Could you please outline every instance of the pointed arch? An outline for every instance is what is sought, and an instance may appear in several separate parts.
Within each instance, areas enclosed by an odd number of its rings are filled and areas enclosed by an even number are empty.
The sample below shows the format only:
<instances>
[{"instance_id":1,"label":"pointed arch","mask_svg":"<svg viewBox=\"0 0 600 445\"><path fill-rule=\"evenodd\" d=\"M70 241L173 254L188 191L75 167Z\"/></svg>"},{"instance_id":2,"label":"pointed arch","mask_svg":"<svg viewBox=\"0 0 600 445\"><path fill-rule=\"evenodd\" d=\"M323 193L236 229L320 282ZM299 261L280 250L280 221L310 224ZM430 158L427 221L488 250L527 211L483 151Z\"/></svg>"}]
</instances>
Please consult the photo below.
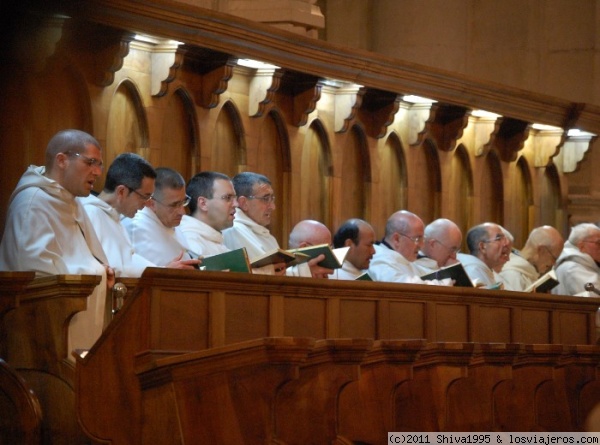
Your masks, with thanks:
<instances>
[{"instance_id":1,"label":"pointed arch","mask_svg":"<svg viewBox=\"0 0 600 445\"><path fill-rule=\"evenodd\" d=\"M532 180L528 163L526 157L520 156L516 163L514 179L511 183L512 187L511 193L512 197L507 203L511 217L510 225L509 229L515 238L515 246L522 247L527 239L529 234L534 227L531 217L533 210L533 195Z\"/></svg>"},{"instance_id":2,"label":"pointed arch","mask_svg":"<svg viewBox=\"0 0 600 445\"><path fill-rule=\"evenodd\" d=\"M188 179L200 170L197 120L193 101L189 93L184 88L178 88L168 100L161 135L161 160L160 165L173 168L180 172L184 178Z\"/></svg>"},{"instance_id":3,"label":"pointed arch","mask_svg":"<svg viewBox=\"0 0 600 445\"><path fill-rule=\"evenodd\" d=\"M326 226L331 226L332 220L330 200L331 201L332 156L330 146L324 126L319 120L314 119L307 130L302 149L300 173L302 179L300 183L300 214L303 219L313 219L323 222Z\"/></svg>"},{"instance_id":4,"label":"pointed arch","mask_svg":"<svg viewBox=\"0 0 600 445\"><path fill-rule=\"evenodd\" d=\"M287 203L291 202L290 183L291 158L289 137L283 117L278 109L272 108L265 116L260 127L257 156L260 161L260 173L266 175L271 180L273 189L278 198L270 229L272 234L278 239L280 245L284 246L287 240L285 238L291 229L290 224L290 207Z\"/></svg>"},{"instance_id":5,"label":"pointed arch","mask_svg":"<svg viewBox=\"0 0 600 445\"><path fill-rule=\"evenodd\" d=\"M105 161L109 166L117 155L126 152L134 152L148 159L149 155L149 135L148 122L141 95L136 85L130 79L125 79L118 86L113 95L109 109L107 124L106 142L107 150Z\"/></svg>"},{"instance_id":6,"label":"pointed arch","mask_svg":"<svg viewBox=\"0 0 600 445\"><path fill-rule=\"evenodd\" d=\"M426 224L440 217L441 213L441 195L442 187L440 159L436 145L431 139L426 139L421 147L424 158L424 162L416 172L420 179L418 179L419 201L415 200L414 207L411 203L412 210L419 215Z\"/></svg>"},{"instance_id":7,"label":"pointed arch","mask_svg":"<svg viewBox=\"0 0 600 445\"><path fill-rule=\"evenodd\" d=\"M246 147L243 124L239 110L231 100L227 100L222 106L216 121L215 128L212 140L211 169L222 172L228 175L232 176L243 169L247 162Z\"/></svg>"},{"instance_id":8,"label":"pointed arch","mask_svg":"<svg viewBox=\"0 0 600 445\"><path fill-rule=\"evenodd\" d=\"M452 206L445 207L444 216L454 221L460 228L464 235L473 224L473 214L472 210L473 202L473 173L471 167L468 151L464 145L459 144L454 151L451 161L450 177L447 191L443 194L447 197L446 202L452 203Z\"/></svg>"},{"instance_id":9,"label":"pointed arch","mask_svg":"<svg viewBox=\"0 0 600 445\"><path fill-rule=\"evenodd\" d=\"M563 210L562 208L560 179L558 171L554 164L550 164L545 167L543 175L541 176L540 193L540 225L551 225L560 230L562 229L562 217Z\"/></svg>"},{"instance_id":10,"label":"pointed arch","mask_svg":"<svg viewBox=\"0 0 600 445\"><path fill-rule=\"evenodd\" d=\"M504 223L504 187L500 160L495 151L490 151L485 159L483 170L481 177L481 193L480 197L481 201L481 208L480 213L481 221L488 221L503 225Z\"/></svg>"},{"instance_id":11,"label":"pointed arch","mask_svg":"<svg viewBox=\"0 0 600 445\"><path fill-rule=\"evenodd\" d=\"M350 218L358 218L365 219L369 213L367 196L370 189L371 181L370 155L365 131L360 125L356 124L351 127L346 144L342 153L342 166L340 174L341 178L341 205L339 205L339 220L335 222L335 226Z\"/></svg>"},{"instance_id":12,"label":"pointed arch","mask_svg":"<svg viewBox=\"0 0 600 445\"><path fill-rule=\"evenodd\" d=\"M371 209L372 223L378 238L383 237L385 225L390 215L396 211L407 207L407 166L405 152L400 138L396 132L391 132L379 147L378 151L379 165L378 171L379 181L378 187L379 191L373 198Z\"/></svg>"}]
</instances>

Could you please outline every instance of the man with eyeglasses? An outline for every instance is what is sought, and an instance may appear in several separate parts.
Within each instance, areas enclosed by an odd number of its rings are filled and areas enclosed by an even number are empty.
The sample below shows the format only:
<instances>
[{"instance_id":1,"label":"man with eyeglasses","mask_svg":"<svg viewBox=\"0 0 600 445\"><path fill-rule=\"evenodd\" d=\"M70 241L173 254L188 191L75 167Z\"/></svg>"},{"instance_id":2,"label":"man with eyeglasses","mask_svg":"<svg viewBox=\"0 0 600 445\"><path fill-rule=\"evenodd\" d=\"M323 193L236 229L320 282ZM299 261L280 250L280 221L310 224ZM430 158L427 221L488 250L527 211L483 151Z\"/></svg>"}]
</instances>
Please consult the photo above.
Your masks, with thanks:
<instances>
[{"instance_id":1,"label":"man with eyeglasses","mask_svg":"<svg viewBox=\"0 0 600 445\"><path fill-rule=\"evenodd\" d=\"M234 221L238 200L231 180L226 174L210 171L206 171L197 174L189 180L185 191L191 199L189 205L190 215L184 215L179 228L185 237L190 251L196 256L209 256L229 251L224 243L222 231L232 226Z\"/></svg>"},{"instance_id":2,"label":"man with eyeglasses","mask_svg":"<svg viewBox=\"0 0 600 445\"><path fill-rule=\"evenodd\" d=\"M420 278L422 274L414 263L423 244L424 232L424 224L420 217L409 211L401 210L391 215L386 224L384 239L375 248L375 253L369 267L368 272L374 281L427 284L451 285L450 280L431 280L425 281Z\"/></svg>"},{"instance_id":3,"label":"man with eyeglasses","mask_svg":"<svg viewBox=\"0 0 600 445\"><path fill-rule=\"evenodd\" d=\"M506 290L524 291L539 278L544 274L551 270L555 263L563 248L564 240L561 234L554 227L548 226L541 226L532 230L523 248L519 251L513 251L508 262L502 268L500 272L501 277L506 286Z\"/></svg>"},{"instance_id":4,"label":"man with eyeglasses","mask_svg":"<svg viewBox=\"0 0 600 445\"><path fill-rule=\"evenodd\" d=\"M156 176L154 193L151 199L147 200L145 207L136 213L133 218L126 218L121 222L126 228L134 249L147 260L159 266L165 267L174 262L182 261L185 266L192 267L200 262L196 259L191 257L184 235L177 229L180 224L190 199L186 194L184 178L176 171L169 168L162 167L156 169Z\"/></svg>"},{"instance_id":5,"label":"man with eyeglasses","mask_svg":"<svg viewBox=\"0 0 600 445\"><path fill-rule=\"evenodd\" d=\"M21 178L10 200L5 229L0 248L0 270L11 271L35 271L38 276L65 274L89 274L102 276L101 282L88 298L87 309L74 315L69 326L67 358L71 359L71 349L89 349L100 335L108 317L105 292L114 285L114 271L108 266L108 261L87 215L76 197L89 196L96 180L102 173L102 153L100 145L94 137L80 130L71 129L60 131L52 137L46 149L45 166L30 166Z\"/></svg>"},{"instance_id":6,"label":"man with eyeglasses","mask_svg":"<svg viewBox=\"0 0 600 445\"><path fill-rule=\"evenodd\" d=\"M592 283L596 289L600 290L600 228L594 224L588 223L582 223L573 227L561 253L556 262L555 270L559 283L552 291L553 294L566 295L581 295L586 296L590 295L585 291L585 284ZM592 296L598 296L593 293Z\"/></svg>"},{"instance_id":7,"label":"man with eyeglasses","mask_svg":"<svg viewBox=\"0 0 600 445\"><path fill-rule=\"evenodd\" d=\"M486 222L473 227L467 232L466 241L469 254L458 254L457 257L474 284L479 287L494 289L503 288L504 286L500 277L496 275L496 271L501 270L502 266L508 261L510 253L510 243L501 226L490 222Z\"/></svg>"},{"instance_id":8,"label":"man with eyeglasses","mask_svg":"<svg viewBox=\"0 0 600 445\"><path fill-rule=\"evenodd\" d=\"M227 229L223 232L225 245L230 249L246 248L250 261L266 253L279 248L278 242L268 229L275 206L275 195L270 181L266 176L252 172L243 172L234 176L232 180L237 197L238 205L232 227ZM325 258L321 255L307 262L313 277L326 277L332 270L322 268L317 264ZM286 275L286 264L280 263L263 268L263 273L279 275Z\"/></svg>"},{"instance_id":9,"label":"man with eyeglasses","mask_svg":"<svg viewBox=\"0 0 600 445\"><path fill-rule=\"evenodd\" d=\"M97 197L92 194L84 198L79 198L83 205L93 225L104 250L117 276L134 277L139 277L146 267L156 267L154 263L136 253L124 227L120 222L123 218L133 218L138 211L144 208L153 195L156 173L153 167L139 155L132 153L123 153L115 158L108 170L103 190ZM174 261L166 266L174 268L194 268L185 261Z\"/></svg>"},{"instance_id":10,"label":"man with eyeglasses","mask_svg":"<svg viewBox=\"0 0 600 445\"><path fill-rule=\"evenodd\" d=\"M462 241L462 233L459 227L451 220L444 218L439 218L429 224L425 227L424 234L423 244L419 252L415 264L423 275L437 270L443 267L448 266L457 262L457 253L459 252Z\"/></svg>"}]
</instances>

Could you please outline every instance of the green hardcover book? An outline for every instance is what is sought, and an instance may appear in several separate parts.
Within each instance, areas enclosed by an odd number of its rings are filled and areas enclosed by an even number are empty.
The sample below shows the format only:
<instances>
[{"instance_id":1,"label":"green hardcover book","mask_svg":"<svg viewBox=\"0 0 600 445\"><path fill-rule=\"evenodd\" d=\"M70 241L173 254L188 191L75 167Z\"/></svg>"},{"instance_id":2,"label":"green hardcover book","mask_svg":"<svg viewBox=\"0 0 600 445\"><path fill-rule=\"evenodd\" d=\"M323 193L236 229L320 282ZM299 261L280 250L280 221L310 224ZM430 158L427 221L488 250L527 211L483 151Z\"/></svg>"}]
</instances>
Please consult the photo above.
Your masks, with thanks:
<instances>
[{"instance_id":1,"label":"green hardcover book","mask_svg":"<svg viewBox=\"0 0 600 445\"><path fill-rule=\"evenodd\" d=\"M201 269L209 271L222 271L235 272L252 273L246 250L244 247L204 258L202 260Z\"/></svg>"},{"instance_id":2,"label":"green hardcover book","mask_svg":"<svg viewBox=\"0 0 600 445\"><path fill-rule=\"evenodd\" d=\"M292 249L288 252L307 255L311 258L315 258L321 254L325 254L325 259L321 261L318 265L325 268L334 269L342 267L343 262L350 248L348 247L344 247L336 249L332 249L329 244L320 244L322 245L309 246L296 249Z\"/></svg>"}]
</instances>

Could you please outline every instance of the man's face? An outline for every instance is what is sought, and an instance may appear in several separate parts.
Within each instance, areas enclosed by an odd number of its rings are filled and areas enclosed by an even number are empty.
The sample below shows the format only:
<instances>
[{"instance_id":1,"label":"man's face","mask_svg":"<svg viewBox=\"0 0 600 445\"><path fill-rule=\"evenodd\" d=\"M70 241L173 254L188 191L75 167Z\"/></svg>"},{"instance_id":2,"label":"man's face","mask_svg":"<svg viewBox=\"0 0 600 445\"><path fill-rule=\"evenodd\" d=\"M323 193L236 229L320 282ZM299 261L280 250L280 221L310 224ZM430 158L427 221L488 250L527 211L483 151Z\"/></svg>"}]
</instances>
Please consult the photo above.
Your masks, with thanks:
<instances>
[{"instance_id":1,"label":"man's face","mask_svg":"<svg viewBox=\"0 0 600 445\"><path fill-rule=\"evenodd\" d=\"M239 206L253 221L262 226L267 227L271 222L271 216L276 207L274 201L274 192L271 185L263 183L254 185L251 197L244 197L239 200Z\"/></svg>"},{"instance_id":2,"label":"man's face","mask_svg":"<svg viewBox=\"0 0 600 445\"><path fill-rule=\"evenodd\" d=\"M598 232L594 232L583 240L578 246L581 252L586 253L591 256L594 261L600 262L600 231L596 231Z\"/></svg>"},{"instance_id":3,"label":"man's face","mask_svg":"<svg viewBox=\"0 0 600 445\"><path fill-rule=\"evenodd\" d=\"M201 211L204 216L204 222L216 230L221 231L232 226L234 220L235 210L238 206L238 202L236 197L234 188L231 181L223 179L216 179L213 185L213 196L211 199L201 198Z\"/></svg>"},{"instance_id":4,"label":"man's face","mask_svg":"<svg viewBox=\"0 0 600 445\"><path fill-rule=\"evenodd\" d=\"M455 263L457 254L460 249L462 238L460 231L453 229L449 229L437 238L429 238L425 240L423 250L426 255L436 261L439 267L443 267Z\"/></svg>"},{"instance_id":5,"label":"man's face","mask_svg":"<svg viewBox=\"0 0 600 445\"><path fill-rule=\"evenodd\" d=\"M164 188L161 192L156 194L154 198L148 202L148 206L154 211L158 218L165 227L172 228L177 227L180 223L182 218L185 213L186 199L185 187L183 187L179 189Z\"/></svg>"},{"instance_id":6,"label":"man's face","mask_svg":"<svg viewBox=\"0 0 600 445\"><path fill-rule=\"evenodd\" d=\"M359 225L359 238L357 246L351 240L347 240L346 246L351 246L345 259L353 264L358 269L368 269L371 260L375 252L374 244L375 240L375 232L371 227L364 225Z\"/></svg>"},{"instance_id":7,"label":"man's face","mask_svg":"<svg viewBox=\"0 0 600 445\"><path fill-rule=\"evenodd\" d=\"M154 178L144 177L139 188L134 190L132 190L125 186L118 186L122 188L120 192L122 195L118 202L116 209L122 214L128 217L133 218L138 211L145 207L153 195L155 180Z\"/></svg>"},{"instance_id":8,"label":"man's face","mask_svg":"<svg viewBox=\"0 0 600 445\"><path fill-rule=\"evenodd\" d=\"M508 261L510 252L510 243L499 226L490 226L487 231L488 235L485 241L480 242L479 251L479 257L489 268L498 272L507 261Z\"/></svg>"},{"instance_id":9,"label":"man's face","mask_svg":"<svg viewBox=\"0 0 600 445\"><path fill-rule=\"evenodd\" d=\"M404 256L407 260L412 262L417 259L419 251L423 245L424 225L420 220L414 220L411 225L407 233L396 232L394 235L395 239L395 250Z\"/></svg>"},{"instance_id":10,"label":"man's face","mask_svg":"<svg viewBox=\"0 0 600 445\"><path fill-rule=\"evenodd\" d=\"M102 173L102 154L100 149L93 145L87 145L84 151L79 154L73 153L58 155L63 157L61 164L63 167L62 186L75 196L85 197L91 193L96 180Z\"/></svg>"}]
</instances>

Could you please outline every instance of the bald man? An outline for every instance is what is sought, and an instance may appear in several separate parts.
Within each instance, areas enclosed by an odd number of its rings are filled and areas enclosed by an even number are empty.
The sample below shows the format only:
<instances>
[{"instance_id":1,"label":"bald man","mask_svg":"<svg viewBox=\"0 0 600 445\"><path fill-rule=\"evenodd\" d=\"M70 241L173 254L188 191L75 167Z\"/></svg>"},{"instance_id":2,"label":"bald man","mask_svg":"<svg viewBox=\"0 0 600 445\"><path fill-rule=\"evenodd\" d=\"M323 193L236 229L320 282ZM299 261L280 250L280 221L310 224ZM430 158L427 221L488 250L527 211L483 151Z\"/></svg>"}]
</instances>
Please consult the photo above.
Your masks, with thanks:
<instances>
[{"instance_id":1,"label":"bald man","mask_svg":"<svg viewBox=\"0 0 600 445\"><path fill-rule=\"evenodd\" d=\"M404 283L435 284L444 284L436 280L424 281L420 279L421 271L413 264L423 244L424 230L424 222L416 215L404 209L391 215L386 224L385 235L381 243L375 246L375 253L371 261L368 272L374 281L380 281Z\"/></svg>"},{"instance_id":2,"label":"bald man","mask_svg":"<svg viewBox=\"0 0 600 445\"><path fill-rule=\"evenodd\" d=\"M468 248L470 253L457 255L470 278L476 285L492 288L496 288L501 280L495 275L495 271L500 270L508 260L510 252L510 243L502 227L495 223L487 222L473 227L468 231L466 239Z\"/></svg>"},{"instance_id":3,"label":"bald man","mask_svg":"<svg viewBox=\"0 0 600 445\"><path fill-rule=\"evenodd\" d=\"M288 241L288 248L293 249L324 244L330 245L332 241L332 236L330 231L323 223L313 220L303 220L296 224L290 233ZM298 276L318 278L327 278L334 271L317 265L323 258L315 262L315 258L308 263L301 264L297 266L286 269L286 276Z\"/></svg>"},{"instance_id":4,"label":"bald man","mask_svg":"<svg viewBox=\"0 0 600 445\"><path fill-rule=\"evenodd\" d=\"M548 226L542 226L532 230L523 248L518 252L511 254L510 259L502 268L500 275L509 290L524 291L542 275L551 270L563 250L564 240L561 234L554 227Z\"/></svg>"},{"instance_id":5,"label":"bald man","mask_svg":"<svg viewBox=\"0 0 600 445\"><path fill-rule=\"evenodd\" d=\"M452 264L457 262L457 253L459 252L462 241L462 233L459 227L449 219L441 218L435 220L425 227L423 244L419 252L415 265L425 274L432 272L438 269Z\"/></svg>"}]
</instances>

